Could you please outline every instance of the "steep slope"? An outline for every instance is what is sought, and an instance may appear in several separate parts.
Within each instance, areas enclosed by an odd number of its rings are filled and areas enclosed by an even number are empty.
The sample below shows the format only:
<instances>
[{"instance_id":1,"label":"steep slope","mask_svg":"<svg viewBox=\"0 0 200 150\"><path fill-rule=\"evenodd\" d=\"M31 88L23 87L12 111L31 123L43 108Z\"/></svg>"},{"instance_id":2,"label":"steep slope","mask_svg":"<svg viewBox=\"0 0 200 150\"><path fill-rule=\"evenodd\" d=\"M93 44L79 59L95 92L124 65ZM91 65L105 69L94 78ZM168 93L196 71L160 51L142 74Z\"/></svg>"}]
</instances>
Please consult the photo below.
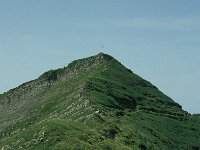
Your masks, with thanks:
<instances>
[{"instance_id":1,"label":"steep slope","mask_svg":"<svg viewBox=\"0 0 200 150\"><path fill-rule=\"evenodd\" d=\"M176 103L170 98L158 90L154 85L138 76L124 66L112 57L106 54L100 53L98 55L75 61L64 68L56 70L51 70L43 74L37 79L24 84L1 95L0 96L0 149L7 149L80 149L200 149L200 115L191 115L183 110L180 105Z\"/></svg>"}]
</instances>

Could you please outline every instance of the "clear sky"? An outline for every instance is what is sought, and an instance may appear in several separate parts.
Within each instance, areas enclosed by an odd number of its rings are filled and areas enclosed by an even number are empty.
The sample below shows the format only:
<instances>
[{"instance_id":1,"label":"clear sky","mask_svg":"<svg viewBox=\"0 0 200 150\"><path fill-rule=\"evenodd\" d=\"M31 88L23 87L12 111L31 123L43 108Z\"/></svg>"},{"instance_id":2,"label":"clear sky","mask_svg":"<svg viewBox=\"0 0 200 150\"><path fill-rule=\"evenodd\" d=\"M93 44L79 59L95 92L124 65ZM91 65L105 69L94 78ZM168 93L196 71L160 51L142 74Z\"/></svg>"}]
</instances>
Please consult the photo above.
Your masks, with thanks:
<instances>
[{"instance_id":1,"label":"clear sky","mask_svg":"<svg viewBox=\"0 0 200 150\"><path fill-rule=\"evenodd\" d=\"M48 70L65 66L72 60L97 54L102 51L113 56L137 74L148 80L154 84L162 91L184 107L184 109L191 113L200 113L200 39L200 0L0 0L0 94L25 82L36 78L44 72Z\"/></svg>"}]
</instances>

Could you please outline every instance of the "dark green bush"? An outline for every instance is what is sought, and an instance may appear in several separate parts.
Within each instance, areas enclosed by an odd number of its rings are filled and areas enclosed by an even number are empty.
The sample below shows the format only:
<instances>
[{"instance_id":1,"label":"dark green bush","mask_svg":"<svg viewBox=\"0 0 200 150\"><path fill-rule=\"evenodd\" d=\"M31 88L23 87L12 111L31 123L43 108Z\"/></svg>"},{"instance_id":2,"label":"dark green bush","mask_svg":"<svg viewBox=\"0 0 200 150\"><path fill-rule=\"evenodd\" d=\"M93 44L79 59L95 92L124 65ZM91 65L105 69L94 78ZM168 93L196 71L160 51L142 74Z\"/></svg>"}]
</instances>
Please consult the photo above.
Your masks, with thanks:
<instances>
[{"instance_id":1,"label":"dark green bush","mask_svg":"<svg viewBox=\"0 0 200 150\"><path fill-rule=\"evenodd\" d=\"M146 150L147 148L145 144L141 143L139 146L140 149L142 150Z\"/></svg>"},{"instance_id":2,"label":"dark green bush","mask_svg":"<svg viewBox=\"0 0 200 150\"><path fill-rule=\"evenodd\" d=\"M58 72L55 70L51 70L47 72L42 75L43 78L45 78L45 80L49 81L53 81L57 80L58 76Z\"/></svg>"}]
</instances>

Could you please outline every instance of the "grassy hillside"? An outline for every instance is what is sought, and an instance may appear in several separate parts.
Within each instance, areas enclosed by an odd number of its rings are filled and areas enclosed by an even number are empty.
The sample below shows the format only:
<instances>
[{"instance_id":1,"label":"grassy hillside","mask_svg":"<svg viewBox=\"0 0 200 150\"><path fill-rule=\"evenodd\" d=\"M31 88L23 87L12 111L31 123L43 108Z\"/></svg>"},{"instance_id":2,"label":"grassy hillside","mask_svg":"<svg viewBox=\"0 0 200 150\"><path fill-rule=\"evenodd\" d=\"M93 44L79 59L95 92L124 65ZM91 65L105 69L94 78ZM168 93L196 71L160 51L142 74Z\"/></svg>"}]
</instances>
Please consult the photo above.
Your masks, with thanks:
<instances>
[{"instance_id":1,"label":"grassy hillside","mask_svg":"<svg viewBox=\"0 0 200 150\"><path fill-rule=\"evenodd\" d=\"M192 149L196 150L200 149L200 115L191 115L182 109L182 107L160 91L154 85L138 76L124 66L112 57L105 54L101 53L97 55L87 58L74 61L66 67L58 70L51 70L43 74L37 79L24 84L1 95L0 96L0 150L11 149L15 150L20 149L33 149L37 150L54 149L103 149L107 150L114 149L138 149L142 150L149 149Z\"/></svg>"}]
</instances>

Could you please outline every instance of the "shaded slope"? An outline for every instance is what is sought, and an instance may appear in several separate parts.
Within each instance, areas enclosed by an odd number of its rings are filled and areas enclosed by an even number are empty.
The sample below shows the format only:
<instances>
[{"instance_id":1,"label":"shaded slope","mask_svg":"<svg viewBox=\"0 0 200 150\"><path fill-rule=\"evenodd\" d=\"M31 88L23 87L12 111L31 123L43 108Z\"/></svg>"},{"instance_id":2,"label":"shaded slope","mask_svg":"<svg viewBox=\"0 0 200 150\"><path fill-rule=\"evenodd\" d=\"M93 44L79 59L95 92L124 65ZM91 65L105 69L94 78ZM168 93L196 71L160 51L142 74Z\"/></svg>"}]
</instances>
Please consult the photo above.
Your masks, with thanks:
<instances>
[{"instance_id":1,"label":"shaded slope","mask_svg":"<svg viewBox=\"0 0 200 150\"><path fill-rule=\"evenodd\" d=\"M200 119L199 115L193 116L182 110L181 106L162 93L157 88L147 81L136 75L130 70L126 68L116 60L108 55L101 53L95 56L75 61L70 64L66 68L48 71L36 80L27 83L0 96L1 133L0 138L0 147L14 149L18 149L21 147L25 149L63 149L67 148L72 149L76 148L83 149L198 149L200 141L200 131L199 127Z\"/></svg>"}]
</instances>

